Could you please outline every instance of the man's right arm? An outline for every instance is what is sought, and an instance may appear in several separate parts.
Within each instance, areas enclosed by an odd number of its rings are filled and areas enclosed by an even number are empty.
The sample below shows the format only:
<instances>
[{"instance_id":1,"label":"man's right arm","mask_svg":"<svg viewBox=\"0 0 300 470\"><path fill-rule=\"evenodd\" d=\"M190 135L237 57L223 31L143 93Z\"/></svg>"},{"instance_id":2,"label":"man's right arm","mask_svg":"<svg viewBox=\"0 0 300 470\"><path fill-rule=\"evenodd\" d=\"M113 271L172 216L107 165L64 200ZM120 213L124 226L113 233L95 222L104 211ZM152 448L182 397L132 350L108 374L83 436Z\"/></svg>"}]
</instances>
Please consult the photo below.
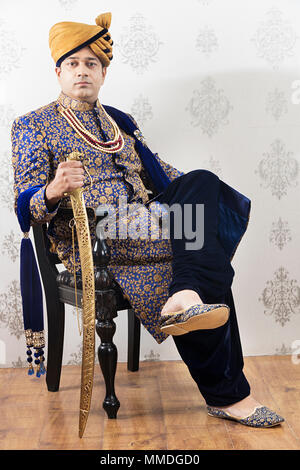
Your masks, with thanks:
<instances>
[{"instance_id":1,"label":"man's right arm","mask_svg":"<svg viewBox=\"0 0 300 470\"><path fill-rule=\"evenodd\" d=\"M30 207L31 221L42 223L48 222L56 215L59 205L59 199L54 205L50 203L47 207L45 195L46 189L49 182L50 172L50 152L47 145L45 132L40 129L36 124L33 116L25 115L16 119L13 123L11 131L12 153L12 164L14 172L14 207L16 215L17 213L17 204L20 193L35 185L39 185L42 187L30 198Z\"/></svg>"},{"instance_id":2,"label":"man's right arm","mask_svg":"<svg viewBox=\"0 0 300 470\"><path fill-rule=\"evenodd\" d=\"M84 186L84 171L81 161L68 161L59 163L56 170L54 178L50 168L51 154L47 145L45 132L38 127L31 116L26 115L16 119L13 124L11 133L12 143L12 163L14 171L14 188L15 202L14 207L17 214L17 203L20 193L33 186L38 185L42 187L34 193L30 200L30 205L31 221L41 223L49 222L56 214L60 204L61 199L65 192Z\"/></svg>"},{"instance_id":3,"label":"man's right arm","mask_svg":"<svg viewBox=\"0 0 300 470\"><path fill-rule=\"evenodd\" d=\"M56 205L60 202L61 198L57 196L52 187L50 182L50 184L46 186L45 193L45 202L47 207L49 211L53 210Z\"/></svg>"}]
</instances>

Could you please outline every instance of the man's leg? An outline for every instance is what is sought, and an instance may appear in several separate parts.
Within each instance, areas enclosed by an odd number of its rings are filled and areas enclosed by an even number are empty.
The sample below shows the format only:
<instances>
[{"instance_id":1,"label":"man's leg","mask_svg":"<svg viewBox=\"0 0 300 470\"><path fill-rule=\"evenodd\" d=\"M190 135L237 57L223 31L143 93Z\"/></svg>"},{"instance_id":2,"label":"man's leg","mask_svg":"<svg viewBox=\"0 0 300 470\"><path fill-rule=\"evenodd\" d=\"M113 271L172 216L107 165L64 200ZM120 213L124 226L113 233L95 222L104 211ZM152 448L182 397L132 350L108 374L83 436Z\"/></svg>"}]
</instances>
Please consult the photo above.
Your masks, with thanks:
<instances>
[{"instance_id":1,"label":"man's leg","mask_svg":"<svg viewBox=\"0 0 300 470\"><path fill-rule=\"evenodd\" d=\"M178 202L183 208L183 204L204 204L204 244L202 248L197 250L185 250L185 242L192 242L184 237L184 226L182 231L183 237L179 239L174 239L172 216L170 222L170 236L173 254L173 274L172 281L169 287L169 299L162 312L173 312L197 303L226 303L230 308L230 316L225 325L211 330L198 330L179 336L172 336L179 353L189 370L207 404L211 406L225 407L239 402L243 404L241 414L259 404L250 397L250 387L243 373L243 357L231 286L234 274L229 258L221 245L217 236L218 230L218 201L220 181L218 177L212 173L204 170L194 170L174 180L159 198L159 202L171 205ZM234 405L238 416L239 406ZM194 230L196 225L193 220Z\"/></svg>"},{"instance_id":2,"label":"man's leg","mask_svg":"<svg viewBox=\"0 0 300 470\"><path fill-rule=\"evenodd\" d=\"M225 325L211 330L198 330L179 336L172 336L178 351L181 357L186 364L190 372L207 404L207 405L220 407L230 405L239 401L250 395L250 386L242 371L244 365L241 345L233 299L231 289L222 298L222 302L230 306L230 316ZM217 303L210 300L207 296L204 303Z\"/></svg>"},{"instance_id":3,"label":"man's leg","mask_svg":"<svg viewBox=\"0 0 300 470\"><path fill-rule=\"evenodd\" d=\"M218 203L220 187L220 179L211 172L204 170L193 170L171 182L159 199L160 203L166 203L171 207L176 204L181 206L181 219L176 219L171 212L170 219L170 238L172 246L173 258L172 264L173 274L172 281L169 287L169 296L184 289L191 289L198 293L201 298L207 295L215 298L225 295L231 287L233 279L235 273L229 258L221 244L218 237L218 228L219 210ZM197 232L193 240L186 237L187 230L196 232L196 228L203 230L204 243L201 249L197 248L196 244L201 234ZM204 204L204 223L197 227L197 218L196 205ZM177 229L181 228L182 237L176 238L174 232L175 224ZM193 211L188 214L186 205L192 207ZM186 248L187 243L191 246Z\"/></svg>"}]
</instances>

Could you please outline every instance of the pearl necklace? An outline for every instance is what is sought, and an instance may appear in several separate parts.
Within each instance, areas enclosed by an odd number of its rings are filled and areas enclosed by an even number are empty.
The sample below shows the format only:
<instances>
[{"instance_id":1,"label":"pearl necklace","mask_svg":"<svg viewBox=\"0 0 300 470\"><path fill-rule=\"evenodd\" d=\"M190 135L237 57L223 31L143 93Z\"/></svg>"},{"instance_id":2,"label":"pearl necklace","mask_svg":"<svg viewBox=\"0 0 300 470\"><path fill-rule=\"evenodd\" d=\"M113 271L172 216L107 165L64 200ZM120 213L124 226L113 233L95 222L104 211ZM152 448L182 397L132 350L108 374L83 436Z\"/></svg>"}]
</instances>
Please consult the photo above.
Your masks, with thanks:
<instances>
[{"instance_id":1,"label":"pearl necklace","mask_svg":"<svg viewBox=\"0 0 300 470\"><path fill-rule=\"evenodd\" d=\"M77 117L71 108L67 108L63 109L60 106L59 111L64 117L75 131L87 144L96 149L108 153L114 153L119 152L123 149L124 145L124 140L119 128L116 123L108 114L104 109L100 103L99 103L102 109L109 121L112 126L114 133L114 138L106 142L103 142L98 139L86 129Z\"/></svg>"}]
</instances>

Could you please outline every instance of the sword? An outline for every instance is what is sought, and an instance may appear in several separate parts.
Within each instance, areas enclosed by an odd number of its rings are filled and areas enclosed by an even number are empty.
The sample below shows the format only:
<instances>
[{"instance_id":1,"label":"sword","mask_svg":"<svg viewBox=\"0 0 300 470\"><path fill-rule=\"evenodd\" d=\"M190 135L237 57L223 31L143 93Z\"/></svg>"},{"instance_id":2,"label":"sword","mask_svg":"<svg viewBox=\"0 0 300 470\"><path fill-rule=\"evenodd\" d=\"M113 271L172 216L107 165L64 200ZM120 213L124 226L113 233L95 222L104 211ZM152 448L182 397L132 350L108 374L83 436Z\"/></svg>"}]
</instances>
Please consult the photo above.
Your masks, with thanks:
<instances>
[{"instance_id":1,"label":"sword","mask_svg":"<svg viewBox=\"0 0 300 470\"><path fill-rule=\"evenodd\" d=\"M83 301L82 305L83 341L82 364L81 373L81 388L79 418L79 437L82 439L88 418L90 407L92 394L94 374L95 352L95 281L91 239L90 234L87 213L83 196L84 188L77 188L67 193L70 197L76 229L79 249L82 277L82 297ZM74 160L81 160L82 155L78 152L71 152L66 158L67 161Z\"/></svg>"}]
</instances>

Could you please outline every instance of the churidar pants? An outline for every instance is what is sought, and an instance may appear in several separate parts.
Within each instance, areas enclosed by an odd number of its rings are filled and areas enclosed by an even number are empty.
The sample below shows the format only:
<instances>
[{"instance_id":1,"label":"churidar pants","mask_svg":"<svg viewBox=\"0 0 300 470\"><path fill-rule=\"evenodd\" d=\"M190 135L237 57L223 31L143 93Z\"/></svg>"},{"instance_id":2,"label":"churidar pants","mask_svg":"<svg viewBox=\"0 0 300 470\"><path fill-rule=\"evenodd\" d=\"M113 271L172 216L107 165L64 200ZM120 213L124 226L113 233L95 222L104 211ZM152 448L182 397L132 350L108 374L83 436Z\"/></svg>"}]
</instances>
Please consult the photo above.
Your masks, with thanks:
<instances>
[{"instance_id":1,"label":"churidar pants","mask_svg":"<svg viewBox=\"0 0 300 470\"><path fill-rule=\"evenodd\" d=\"M165 190L158 197L158 201L170 205L177 203L183 208L182 227L182 238L174 238L174 218L170 210L170 237L173 255L172 267L173 273L172 280L169 286L169 296L183 289L191 289L197 292L204 303L226 303L230 308L229 320L222 326L214 329L193 331L181 336L172 336L180 356L187 366L208 406L227 406L241 400L250 394L250 386L243 372L244 363L240 338L231 286L235 272L230 263L229 257L224 250L218 237L218 202L220 182L219 178L212 172L200 169L191 171L173 180ZM204 204L204 243L201 249L186 249L186 244L194 241L185 237L184 225L184 204L192 204L192 229L196 230L196 204Z\"/></svg>"}]
</instances>

